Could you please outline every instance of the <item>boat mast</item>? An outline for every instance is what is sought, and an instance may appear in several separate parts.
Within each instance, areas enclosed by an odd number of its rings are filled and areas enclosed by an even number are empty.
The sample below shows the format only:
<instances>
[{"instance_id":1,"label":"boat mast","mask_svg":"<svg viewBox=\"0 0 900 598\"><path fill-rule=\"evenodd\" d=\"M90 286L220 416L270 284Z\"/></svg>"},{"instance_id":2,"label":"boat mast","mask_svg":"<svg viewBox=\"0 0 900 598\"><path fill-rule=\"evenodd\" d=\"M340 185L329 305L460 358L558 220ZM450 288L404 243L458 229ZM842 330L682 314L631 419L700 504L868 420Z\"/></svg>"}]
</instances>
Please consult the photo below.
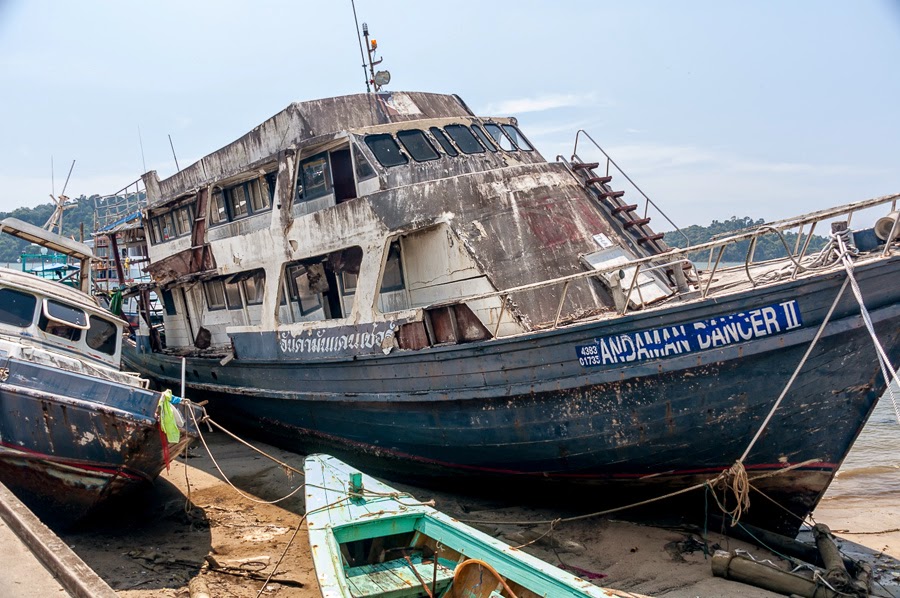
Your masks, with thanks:
<instances>
[{"instance_id":1,"label":"boat mast","mask_svg":"<svg viewBox=\"0 0 900 598\"><path fill-rule=\"evenodd\" d=\"M351 2L359 45L362 61L362 66L364 73L364 77L367 93L371 93L369 78L367 72L367 63L363 48L363 43L359 31L359 25L355 8L355 0L351 0Z\"/></svg>"}]
</instances>

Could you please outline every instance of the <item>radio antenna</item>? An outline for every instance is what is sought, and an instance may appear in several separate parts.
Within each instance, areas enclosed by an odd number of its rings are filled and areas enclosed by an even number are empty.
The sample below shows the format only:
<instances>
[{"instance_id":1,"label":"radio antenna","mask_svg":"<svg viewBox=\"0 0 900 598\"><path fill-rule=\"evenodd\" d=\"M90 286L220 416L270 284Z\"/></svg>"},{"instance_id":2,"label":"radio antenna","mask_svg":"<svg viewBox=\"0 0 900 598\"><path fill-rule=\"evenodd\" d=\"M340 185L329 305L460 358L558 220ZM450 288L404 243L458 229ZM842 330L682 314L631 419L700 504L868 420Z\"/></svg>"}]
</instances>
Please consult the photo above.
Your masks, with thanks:
<instances>
[{"instance_id":1,"label":"radio antenna","mask_svg":"<svg viewBox=\"0 0 900 598\"><path fill-rule=\"evenodd\" d=\"M364 77L367 93L371 92L369 76L368 77L366 60L363 48L363 44L359 29L359 24L355 8L355 0L351 0L351 4L353 11L354 18L359 45L361 57L363 61L362 66L364 73Z\"/></svg>"}]
</instances>

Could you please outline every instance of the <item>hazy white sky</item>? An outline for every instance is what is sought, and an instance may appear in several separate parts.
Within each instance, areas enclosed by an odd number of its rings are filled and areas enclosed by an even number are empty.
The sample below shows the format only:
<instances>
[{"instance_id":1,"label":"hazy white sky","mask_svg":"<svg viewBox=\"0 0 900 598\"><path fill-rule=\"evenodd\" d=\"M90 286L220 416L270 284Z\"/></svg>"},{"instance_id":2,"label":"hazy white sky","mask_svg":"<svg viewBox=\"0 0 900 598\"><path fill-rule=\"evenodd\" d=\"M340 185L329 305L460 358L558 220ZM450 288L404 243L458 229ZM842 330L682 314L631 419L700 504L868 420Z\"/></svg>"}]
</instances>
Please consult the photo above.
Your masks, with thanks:
<instances>
[{"instance_id":1,"label":"hazy white sky","mask_svg":"<svg viewBox=\"0 0 900 598\"><path fill-rule=\"evenodd\" d=\"M745 215L774 219L860 199L900 192L900 2L885 0L567 2L489 1L416 2L357 0L356 10L377 41L393 80L387 89L458 93L478 114L518 117L524 131L548 159L571 154L575 131L585 128L653 199L681 225ZM164 177L176 171L167 135L172 137L181 167L228 143L294 101L365 91L350 0L237 2L232 0L131 2L0 0L0 211L47 202L51 187L51 155L58 194L73 158L77 161L66 195L110 194L153 168Z\"/></svg>"}]
</instances>

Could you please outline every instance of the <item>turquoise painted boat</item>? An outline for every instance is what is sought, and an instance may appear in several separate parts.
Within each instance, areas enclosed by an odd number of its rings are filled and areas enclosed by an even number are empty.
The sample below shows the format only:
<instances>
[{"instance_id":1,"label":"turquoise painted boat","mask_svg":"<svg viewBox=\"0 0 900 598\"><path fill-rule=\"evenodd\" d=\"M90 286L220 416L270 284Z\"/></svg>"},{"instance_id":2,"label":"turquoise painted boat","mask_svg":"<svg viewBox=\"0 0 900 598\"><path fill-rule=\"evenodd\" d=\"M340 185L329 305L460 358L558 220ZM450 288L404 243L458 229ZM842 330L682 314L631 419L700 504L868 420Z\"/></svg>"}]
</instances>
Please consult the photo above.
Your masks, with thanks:
<instances>
[{"instance_id":1,"label":"turquoise painted boat","mask_svg":"<svg viewBox=\"0 0 900 598\"><path fill-rule=\"evenodd\" d=\"M319 454L310 456L305 460L307 521L311 549L322 598L538 598L570 598L625 596L635 595L598 587L512 547L456 520L362 473L334 457Z\"/></svg>"}]
</instances>

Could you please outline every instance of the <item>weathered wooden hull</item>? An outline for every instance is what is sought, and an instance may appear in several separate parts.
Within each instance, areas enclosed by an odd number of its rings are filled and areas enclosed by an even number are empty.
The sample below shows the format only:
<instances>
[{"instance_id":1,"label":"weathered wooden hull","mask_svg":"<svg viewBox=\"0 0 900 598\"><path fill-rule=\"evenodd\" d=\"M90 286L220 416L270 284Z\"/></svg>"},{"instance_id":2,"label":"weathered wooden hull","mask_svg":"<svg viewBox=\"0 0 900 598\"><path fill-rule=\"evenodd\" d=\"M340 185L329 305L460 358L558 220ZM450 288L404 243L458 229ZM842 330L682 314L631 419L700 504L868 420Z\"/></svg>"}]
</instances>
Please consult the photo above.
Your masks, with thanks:
<instances>
[{"instance_id":1,"label":"weathered wooden hull","mask_svg":"<svg viewBox=\"0 0 900 598\"><path fill-rule=\"evenodd\" d=\"M741 456L801 360L847 275L835 272L688 303L504 339L352 359L293 361L252 356L267 354L266 344L278 342L274 335L235 340L239 357L222 366L218 360L187 358L187 383L194 398L210 398L214 416L240 423L269 441L303 452L326 450L380 475L452 483L461 492L495 483L528 487L537 498L549 484L574 484L591 488L577 494L595 508L622 506L715 477ZM812 460L808 465L752 482L787 511L754 493L747 519L763 527L791 533L817 504L884 389L872 345L849 287L790 392L745 462L751 477ZM754 339L587 368L578 361L577 348L604 338L706 322L766 306L786 305L794 301L803 322ZM856 272L877 332L892 359L900 357L900 289L895 285L900 257L862 264ZM180 372L180 358L126 348L125 361L146 375L174 384ZM701 491L682 497L696 514L702 513L704 501Z\"/></svg>"},{"instance_id":2,"label":"weathered wooden hull","mask_svg":"<svg viewBox=\"0 0 900 598\"><path fill-rule=\"evenodd\" d=\"M64 522L73 522L88 515L100 505L119 499L151 483L166 465L163 442L155 413L160 393L12 358L1 362L7 376L0 386L0 480L42 515ZM196 427L187 424L192 433L183 434L179 443L168 446L168 456L175 457L196 435Z\"/></svg>"}]
</instances>

